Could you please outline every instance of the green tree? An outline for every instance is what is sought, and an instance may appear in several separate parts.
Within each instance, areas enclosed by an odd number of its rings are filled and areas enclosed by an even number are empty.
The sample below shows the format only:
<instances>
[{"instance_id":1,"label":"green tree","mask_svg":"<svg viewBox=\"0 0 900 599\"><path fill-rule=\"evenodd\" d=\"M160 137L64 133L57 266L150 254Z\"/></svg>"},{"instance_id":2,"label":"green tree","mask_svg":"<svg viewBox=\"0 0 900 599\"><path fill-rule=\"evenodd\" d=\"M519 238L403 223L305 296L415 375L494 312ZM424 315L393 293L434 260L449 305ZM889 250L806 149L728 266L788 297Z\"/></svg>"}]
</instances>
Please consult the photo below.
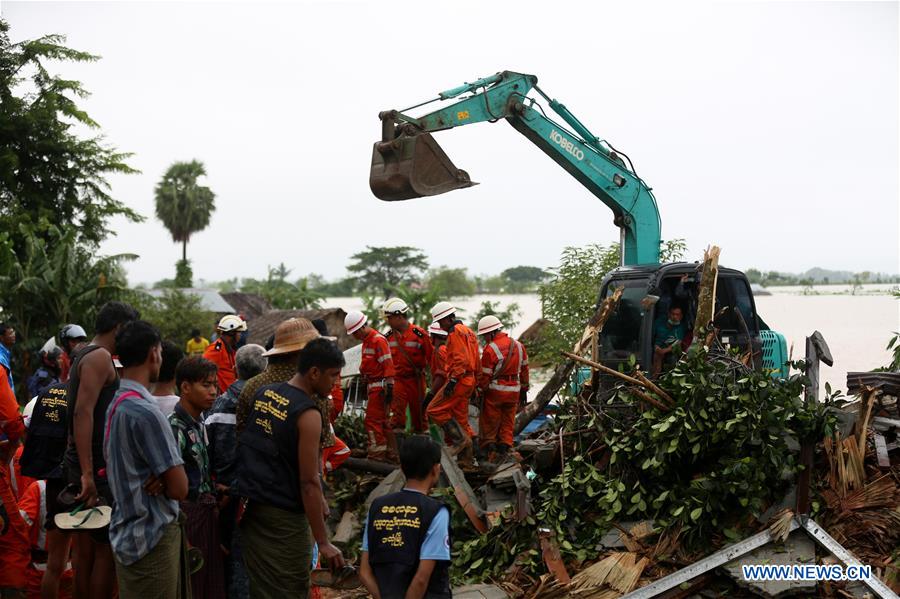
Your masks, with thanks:
<instances>
[{"instance_id":1,"label":"green tree","mask_svg":"<svg viewBox=\"0 0 900 599\"><path fill-rule=\"evenodd\" d=\"M474 294L476 290L475 282L468 277L466 268L450 268L445 266L430 270L426 279L426 286L447 297L469 296Z\"/></svg>"},{"instance_id":2,"label":"green tree","mask_svg":"<svg viewBox=\"0 0 900 599\"><path fill-rule=\"evenodd\" d=\"M177 162L171 165L155 188L156 215L170 233L174 242L182 242L182 257L176 266L176 284L181 287L191 287L192 274L186 254L186 246L192 235L206 228L215 209L215 195L210 188L199 184L198 179L207 175L205 168L201 162L194 160L188 162Z\"/></svg>"},{"instance_id":3,"label":"green tree","mask_svg":"<svg viewBox=\"0 0 900 599\"><path fill-rule=\"evenodd\" d=\"M14 366L21 381L31 371L30 354L36 350L65 323L78 322L90 331L96 315L96 311L103 302L118 298L125 292L126 284L122 262L136 257L132 255L98 257L91 248L77 242L78 232L73 228L68 228L64 234L54 227L50 227L43 238L28 231L23 232L24 248L17 252L9 235L0 231L0 302L4 319L12 322L18 333L19 341L14 348L15 355ZM24 385L19 388L24 392Z\"/></svg>"},{"instance_id":4,"label":"green tree","mask_svg":"<svg viewBox=\"0 0 900 599\"><path fill-rule=\"evenodd\" d=\"M12 43L9 38L9 24L0 18L0 231L5 232L16 253L24 252L31 236L36 235L46 241L57 237L51 227L70 228L76 231L75 244L95 247L110 233L106 225L109 218L120 215L132 221L141 221L142 217L110 195L106 177L113 174L138 172L124 162L131 155L119 152L105 143L101 135L90 135L99 130L99 126L76 102L90 95L78 81L53 74L48 70L50 61L56 64L94 62L100 57L63 46L65 38L59 35L46 35L37 39ZM23 230L19 223L31 223L33 227Z\"/></svg>"},{"instance_id":5,"label":"green tree","mask_svg":"<svg viewBox=\"0 0 900 599\"><path fill-rule=\"evenodd\" d=\"M395 287L416 282L424 271L428 269L428 260L420 249L406 246L388 247L379 247L367 246L365 251L355 254L350 258L354 261L346 268L350 272L357 275L358 289L363 290L382 293L386 299Z\"/></svg>"},{"instance_id":6,"label":"green tree","mask_svg":"<svg viewBox=\"0 0 900 599\"><path fill-rule=\"evenodd\" d=\"M549 277L549 273L537 267L531 266L516 266L505 270L501 273L501 277L506 280L507 284L506 288L508 292L515 293L523 293L533 290L540 283Z\"/></svg>"},{"instance_id":7,"label":"green tree","mask_svg":"<svg viewBox=\"0 0 900 599\"><path fill-rule=\"evenodd\" d=\"M266 280L244 279L242 282L241 291L247 293L255 293L261 295L276 309L318 309L323 296L319 291L311 289L306 278L302 278L292 283L287 279L292 271L282 263L274 268L269 266Z\"/></svg>"},{"instance_id":8,"label":"green tree","mask_svg":"<svg viewBox=\"0 0 900 599\"><path fill-rule=\"evenodd\" d=\"M191 330L195 328L199 329L207 336L212 329L215 323L216 314L203 309L201 299L197 296L186 293L179 289L166 289L161 296L155 297L142 292L134 291L129 299L131 304L140 310L142 318L154 324L160 331L162 337L182 346L190 335Z\"/></svg>"},{"instance_id":9,"label":"green tree","mask_svg":"<svg viewBox=\"0 0 900 599\"><path fill-rule=\"evenodd\" d=\"M470 327L473 331L477 331L477 326L480 319L488 315L495 315L501 322L505 331L509 332L518 325L522 312L520 306L515 302L508 303L505 309L500 309L500 301L483 301L478 310L470 319Z\"/></svg>"}]
</instances>

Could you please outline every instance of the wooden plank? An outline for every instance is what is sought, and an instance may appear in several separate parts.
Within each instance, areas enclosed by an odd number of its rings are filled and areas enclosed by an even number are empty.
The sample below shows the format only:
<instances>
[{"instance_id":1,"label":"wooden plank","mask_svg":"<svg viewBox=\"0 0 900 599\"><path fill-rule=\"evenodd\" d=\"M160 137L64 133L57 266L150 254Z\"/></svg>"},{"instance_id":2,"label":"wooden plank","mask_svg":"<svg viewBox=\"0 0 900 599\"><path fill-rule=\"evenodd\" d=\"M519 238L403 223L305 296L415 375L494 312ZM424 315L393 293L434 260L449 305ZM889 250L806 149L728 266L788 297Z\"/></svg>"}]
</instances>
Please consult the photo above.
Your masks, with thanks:
<instances>
[{"instance_id":1,"label":"wooden plank","mask_svg":"<svg viewBox=\"0 0 900 599\"><path fill-rule=\"evenodd\" d=\"M891 465L885 437L879 433L874 433L874 437L876 453L878 465L881 468L890 468Z\"/></svg>"}]
</instances>

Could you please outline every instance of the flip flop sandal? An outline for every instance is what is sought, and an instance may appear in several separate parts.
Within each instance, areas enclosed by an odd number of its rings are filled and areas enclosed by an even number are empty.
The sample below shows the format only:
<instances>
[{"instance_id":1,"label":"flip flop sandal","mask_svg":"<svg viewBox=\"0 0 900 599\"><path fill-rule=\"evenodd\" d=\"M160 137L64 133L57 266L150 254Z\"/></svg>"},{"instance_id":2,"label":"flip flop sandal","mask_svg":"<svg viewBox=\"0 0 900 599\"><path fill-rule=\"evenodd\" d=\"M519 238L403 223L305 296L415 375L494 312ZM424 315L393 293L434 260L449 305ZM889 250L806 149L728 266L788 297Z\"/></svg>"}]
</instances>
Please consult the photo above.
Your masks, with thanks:
<instances>
[{"instance_id":1,"label":"flip flop sandal","mask_svg":"<svg viewBox=\"0 0 900 599\"><path fill-rule=\"evenodd\" d=\"M202 551L197 547L189 547L187 551L188 562L190 574L194 574L200 571L204 565L204 559Z\"/></svg>"},{"instance_id":2,"label":"flip flop sandal","mask_svg":"<svg viewBox=\"0 0 900 599\"><path fill-rule=\"evenodd\" d=\"M79 504L70 512L57 514L54 518L54 522L59 529L66 530L94 530L102 528L109 525L112 509L110 506L101 505L91 508L85 509L83 504Z\"/></svg>"},{"instance_id":3,"label":"flip flop sandal","mask_svg":"<svg viewBox=\"0 0 900 599\"><path fill-rule=\"evenodd\" d=\"M350 590L359 588L363 585L359 577L357 569L352 566L347 565L336 574L329 569L325 568L317 568L311 571L311 583L316 586L341 590Z\"/></svg>"}]
</instances>

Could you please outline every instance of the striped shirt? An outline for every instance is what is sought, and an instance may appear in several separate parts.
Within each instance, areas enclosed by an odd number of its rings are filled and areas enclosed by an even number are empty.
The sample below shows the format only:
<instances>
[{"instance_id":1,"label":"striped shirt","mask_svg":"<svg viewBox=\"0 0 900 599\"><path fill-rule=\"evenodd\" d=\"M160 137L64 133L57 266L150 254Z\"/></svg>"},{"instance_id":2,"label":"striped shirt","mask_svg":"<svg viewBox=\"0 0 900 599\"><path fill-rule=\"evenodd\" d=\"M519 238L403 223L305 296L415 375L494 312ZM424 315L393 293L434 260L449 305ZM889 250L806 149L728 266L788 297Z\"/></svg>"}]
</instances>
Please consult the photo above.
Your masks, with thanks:
<instances>
[{"instance_id":1,"label":"striped shirt","mask_svg":"<svg viewBox=\"0 0 900 599\"><path fill-rule=\"evenodd\" d=\"M107 412L108 435L104 444L104 452L107 456L108 481L115 501L110 524L110 541L115 555L123 565L130 565L148 554L159 542L167 525L176 520L179 512L178 502L161 495L149 496L143 487L151 475L160 476L169 469L184 464L169 423L163 415L156 401L142 385L130 379L122 379L118 390ZM133 392L139 395L130 395L119 402L118 398L126 392Z\"/></svg>"}]
</instances>

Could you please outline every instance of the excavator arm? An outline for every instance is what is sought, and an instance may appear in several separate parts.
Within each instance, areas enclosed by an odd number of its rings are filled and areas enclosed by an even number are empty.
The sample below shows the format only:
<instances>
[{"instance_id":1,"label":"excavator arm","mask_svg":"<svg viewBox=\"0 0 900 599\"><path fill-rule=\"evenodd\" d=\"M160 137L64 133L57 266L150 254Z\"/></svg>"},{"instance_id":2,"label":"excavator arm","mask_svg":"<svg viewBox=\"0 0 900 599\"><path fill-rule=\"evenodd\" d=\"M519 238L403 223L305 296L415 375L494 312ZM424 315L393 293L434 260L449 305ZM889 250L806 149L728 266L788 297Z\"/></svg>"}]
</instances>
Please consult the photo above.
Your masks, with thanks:
<instances>
[{"instance_id":1,"label":"excavator arm","mask_svg":"<svg viewBox=\"0 0 900 599\"><path fill-rule=\"evenodd\" d=\"M613 211L615 224L621 231L622 264L655 264L659 261L660 235L660 218L655 199L650 190L609 144L593 135L565 106L547 96L538 88L536 76L507 71L440 93L436 100L449 100L465 96L454 103L420 117L413 117L396 110L381 112L382 140L374 145L369 185L377 198L387 201L403 200L438 194L474 185L466 171L456 168L433 138L430 133L464 125L504 119L574 177ZM533 90L542 97L553 111L571 127L571 131L547 117L537 99L527 96Z\"/></svg>"}]
</instances>

